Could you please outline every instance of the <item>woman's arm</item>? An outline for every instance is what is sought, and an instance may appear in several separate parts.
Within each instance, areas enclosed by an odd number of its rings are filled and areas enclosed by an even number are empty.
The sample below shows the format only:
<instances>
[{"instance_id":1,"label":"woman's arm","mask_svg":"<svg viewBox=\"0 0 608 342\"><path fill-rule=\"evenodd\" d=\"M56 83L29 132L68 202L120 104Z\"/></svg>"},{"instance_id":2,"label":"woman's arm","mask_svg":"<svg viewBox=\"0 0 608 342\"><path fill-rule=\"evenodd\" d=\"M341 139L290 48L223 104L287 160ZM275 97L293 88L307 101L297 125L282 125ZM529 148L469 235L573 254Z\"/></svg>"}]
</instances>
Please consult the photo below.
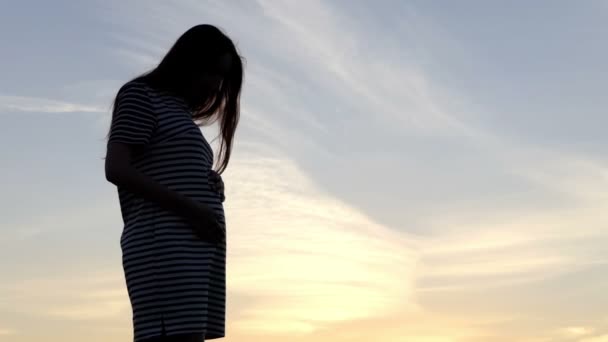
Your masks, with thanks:
<instances>
[{"instance_id":1,"label":"woman's arm","mask_svg":"<svg viewBox=\"0 0 608 342\"><path fill-rule=\"evenodd\" d=\"M119 143L108 143L105 167L105 176L108 181L129 191L145 199L156 202L165 209L183 216L189 215L197 207L196 202L169 189L146 176L133 167L131 162L134 150L130 145Z\"/></svg>"},{"instance_id":2,"label":"woman's arm","mask_svg":"<svg viewBox=\"0 0 608 342\"><path fill-rule=\"evenodd\" d=\"M158 203L162 208L175 213L187 219L194 226L196 233L206 238L210 237L215 240L215 237L223 238L223 234L221 234L221 227L217 221L214 213L211 208L204 204L193 200L170 189L153 180L140 172L133 166L131 162L134 151L130 144L112 143L108 143L105 165L105 176L108 181L150 201ZM206 234L218 234L218 236L210 235Z\"/></svg>"}]
</instances>

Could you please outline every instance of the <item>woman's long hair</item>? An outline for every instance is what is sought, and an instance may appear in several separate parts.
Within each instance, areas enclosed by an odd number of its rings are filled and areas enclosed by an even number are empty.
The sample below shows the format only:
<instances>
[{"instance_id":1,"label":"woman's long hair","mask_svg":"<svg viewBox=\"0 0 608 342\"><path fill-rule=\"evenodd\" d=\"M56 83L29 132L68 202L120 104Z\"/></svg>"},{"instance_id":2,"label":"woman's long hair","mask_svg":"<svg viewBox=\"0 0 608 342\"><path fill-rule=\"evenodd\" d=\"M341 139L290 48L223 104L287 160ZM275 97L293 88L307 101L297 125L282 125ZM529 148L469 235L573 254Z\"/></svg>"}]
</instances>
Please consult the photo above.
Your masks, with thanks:
<instances>
[{"instance_id":1,"label":"woman's long hair","mask_svg":"<svg viewBox=\"0 0 608 342\"><path fill-rule=\"evenodd\" d=\"M166 91L184 99L191 109L193 120L200 125L206 125L219 119L221 139L217 172L221 173L226 169L231 154L235 132L238 124L240 112L239 104L243 78L243 67L241 58L233 42L222 32L214 26L205 24L192 27L178 39L156 68L134 79L147 83L153 88Z\"/></svg>"}]
</instances>

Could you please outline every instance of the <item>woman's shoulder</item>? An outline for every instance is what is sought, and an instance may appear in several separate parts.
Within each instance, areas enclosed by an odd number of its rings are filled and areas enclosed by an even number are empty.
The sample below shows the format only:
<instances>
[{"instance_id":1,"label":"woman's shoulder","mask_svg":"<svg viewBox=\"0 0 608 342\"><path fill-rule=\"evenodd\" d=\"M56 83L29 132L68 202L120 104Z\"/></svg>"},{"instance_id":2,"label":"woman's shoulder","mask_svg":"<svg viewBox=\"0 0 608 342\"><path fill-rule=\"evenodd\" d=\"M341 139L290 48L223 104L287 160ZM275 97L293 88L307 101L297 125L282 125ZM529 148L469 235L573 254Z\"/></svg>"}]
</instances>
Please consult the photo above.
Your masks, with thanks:
<instances>
[{"instance_id":1,"label":"woman's shoulder","mask_svg":"<svg viewBox=\"0 0 608 342\"><path fill-rule=\"evenodd\" d=\"M138 79L133 80L129 81L124 84L119 88L118 95L120 98L126 95L131 96L142 98L149 98L149 85L143 81Z\"/></svg>"},{"instance_id":2,"label":"woman's shoulder","mask_svg":"<svg viewBox=\"0 0 608 342\"><path fill-rule=\"evenodd\" d=\"M118 99L131 100L135 100L140 102L145 101L150 106L157 109L167 106L175 105L187 107L185 100L181 97L176 95L173 93L166 90L160 89L151 85L144 80L140 79L135 79L125 83L119 90L117 96Z\"/></svg>"}]
</instances>

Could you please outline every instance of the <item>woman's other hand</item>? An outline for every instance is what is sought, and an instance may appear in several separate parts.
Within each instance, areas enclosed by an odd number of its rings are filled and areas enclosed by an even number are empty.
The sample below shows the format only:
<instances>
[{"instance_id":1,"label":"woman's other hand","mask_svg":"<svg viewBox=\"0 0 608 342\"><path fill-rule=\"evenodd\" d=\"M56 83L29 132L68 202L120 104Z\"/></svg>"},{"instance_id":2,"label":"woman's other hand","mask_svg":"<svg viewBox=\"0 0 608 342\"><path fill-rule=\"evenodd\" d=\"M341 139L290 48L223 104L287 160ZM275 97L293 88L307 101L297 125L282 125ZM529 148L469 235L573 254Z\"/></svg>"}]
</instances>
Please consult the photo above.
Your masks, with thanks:
<instances>
[{"instance_id":1,"label":"woman's other hand","mask_svg":"<svg viewBox=\"0 0 608 342\"><path fill-rule=\"evenodd\" d=\"M220 224L214 211L206 205L198 203L191 209L187 218L190 222L195 234L196 235L203 240L213 243L219 243L224 241L226 233L225 228Z\"/></svg>"},{"instance_id":2,"label":"woman's other hand","mask_svg":"<svg viewBox=\"0 0 608 342\"><path fill-rule=\"evenodd\" d=\"M224 183L222 178L220 174L214 170L211 170L209 176L209 180L211 184L212 189L213 189L221 195L221 201L224 202L225 200L224 187Z\"/></svg>"}]
</instances>

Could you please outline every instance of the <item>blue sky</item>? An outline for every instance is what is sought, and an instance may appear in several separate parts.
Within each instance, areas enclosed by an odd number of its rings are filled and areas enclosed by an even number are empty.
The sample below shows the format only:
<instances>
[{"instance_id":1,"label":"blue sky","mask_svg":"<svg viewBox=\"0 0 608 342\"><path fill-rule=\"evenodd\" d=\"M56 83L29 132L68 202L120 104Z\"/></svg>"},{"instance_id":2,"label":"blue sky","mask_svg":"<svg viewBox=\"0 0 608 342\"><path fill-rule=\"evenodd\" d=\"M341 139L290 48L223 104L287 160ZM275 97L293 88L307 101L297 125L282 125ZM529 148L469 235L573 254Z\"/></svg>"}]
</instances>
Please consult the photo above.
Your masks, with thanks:
<instances>
[{"instance_id":1,"label":"blue sky","mask_svg":"<svg viewBox=\"0 0 608 342\"><path fill-rule=\"evenodd\" d=\"M104 137L108 128L112 97L123 82L154 66L180 34L196 23L216 24L234 39L247 62L241 119L233 159L226 174L229 257L228 272L228 341L277 341L287 336L295 340L361 341L373 338L388 341L608 341L607 260L608 148L605 85L608 74L608 3L604 1L342 1L113 1L21 1L0 4L0 38L3 43L0 71L0 126L3 190L0 200L0 258L4 260L0 286L0 341L32 341L46 335L52 341L72 341L85 333L100 341L130 338L130 314L120 266L119 236L122 228L115 189L103 178ZM202 130L210 141L215 135L214 126Z\"/></svg>"}]
</instances>

